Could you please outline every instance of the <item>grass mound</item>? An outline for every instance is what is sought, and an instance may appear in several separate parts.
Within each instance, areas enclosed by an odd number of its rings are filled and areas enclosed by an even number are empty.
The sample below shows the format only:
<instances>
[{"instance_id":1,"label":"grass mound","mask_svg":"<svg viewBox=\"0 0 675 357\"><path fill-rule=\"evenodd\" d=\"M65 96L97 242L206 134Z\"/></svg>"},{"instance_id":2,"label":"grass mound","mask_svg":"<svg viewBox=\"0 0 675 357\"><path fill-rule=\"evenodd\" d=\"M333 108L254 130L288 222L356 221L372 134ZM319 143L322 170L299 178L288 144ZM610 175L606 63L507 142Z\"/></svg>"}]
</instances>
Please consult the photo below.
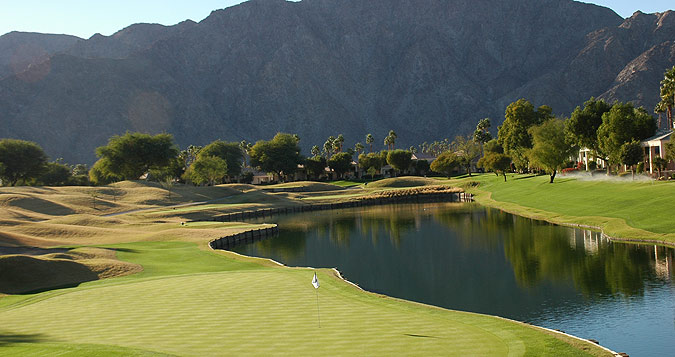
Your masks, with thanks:
<instances>
[{"instance_id":1,"label":"grass mound","mask_svg":"<svg viewBox=\"0 0 675 357\"><path fill-rule=\"evenodd\" d=\"M125 275L141 271L143 269L139 265L114 259L114 251L92 248L81 248L65 253L59 252L37 257L25 255L16 255L0 256L0 294L19 294L62 287L74 286L84 282Z\"/></svg>"},{"instance_id":2,"label":"grass mound","mask_svg":"<svg viewBox=\"0 0 675 357\"><path fill-rule=\"evenodd\" d=\"M111 226L125 224L126 222L116 217L108 217L98 216L87 214L81 214L79 215L72 215L63 217L59 217L54 219L49 220L49 223L55 224L59 224L81 226L98 226L96 227Z\"/></svg>"},{"instance_id":3,"label":"grass mound","mask_svg":"<svg viewBox=\"0 0 675 357\"><path fill-rule=\"evenodd\" d=\"M438 181L430 178L405 176L403 177L391 178L385 179L370 183L365 187L369 188L391 188L414 187L421 186L438 185Z\"/></svg>"}]
</instances>

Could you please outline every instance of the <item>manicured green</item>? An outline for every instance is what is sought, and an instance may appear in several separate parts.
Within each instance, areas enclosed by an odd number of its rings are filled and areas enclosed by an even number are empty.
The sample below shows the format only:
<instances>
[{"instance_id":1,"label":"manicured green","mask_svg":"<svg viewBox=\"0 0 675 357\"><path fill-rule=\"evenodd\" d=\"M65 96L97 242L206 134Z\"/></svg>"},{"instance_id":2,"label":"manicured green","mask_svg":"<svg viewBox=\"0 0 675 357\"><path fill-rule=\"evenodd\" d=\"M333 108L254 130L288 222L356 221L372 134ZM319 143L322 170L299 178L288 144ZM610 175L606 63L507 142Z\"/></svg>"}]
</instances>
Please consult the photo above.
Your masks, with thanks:
<instances>
[{"instance_id":1,"label":"manicured green","mask_svg":"<svg viewBox=\"0 0 675 357\"><path fill-rule=\"evenodd\" d=\"M338 181L332 181L328 183L332 183L331 184L343 187L352 187L362 185L364 184L362 182L358 182L345 180L340 180Z\"/></svg>"},{"instance_id":2,"label":"manicured green","mask_svg":"<svg viewBox=\"0 0 675 357\"><path fill-rule=\"evenodd\" d=\"M135 275L83 284L79 287L25 296L0 299L0 319L3 323L0 339L0 355L39 355L62 352L72 355L112 354L125 355L160 353L179 355L234 355L249 354L300 355L391 355L402 354L437 355L584 355L582 349L595 348L588 344L578 344L578 349L549 334L527 326L492 317L445 310L365 293L335 277L330 270L318 270L321 287L318 291L321 322L320 328L316 309L317 293L310 283L314 270L282 268L254 260L199 249L195 244L176 242L146 242L114 245L119 258L143 265L145 271Z\"/></svg>"}]
</instances>

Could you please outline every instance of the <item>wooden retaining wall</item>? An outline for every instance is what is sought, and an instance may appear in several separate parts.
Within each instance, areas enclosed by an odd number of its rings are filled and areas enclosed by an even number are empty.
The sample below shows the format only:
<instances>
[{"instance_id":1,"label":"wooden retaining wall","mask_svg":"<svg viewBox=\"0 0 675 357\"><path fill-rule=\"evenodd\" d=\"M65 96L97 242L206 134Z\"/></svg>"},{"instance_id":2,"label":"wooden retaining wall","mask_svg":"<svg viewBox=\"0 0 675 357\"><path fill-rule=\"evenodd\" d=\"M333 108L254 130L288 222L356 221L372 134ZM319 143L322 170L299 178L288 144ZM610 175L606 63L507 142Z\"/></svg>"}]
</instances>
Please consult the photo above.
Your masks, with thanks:
<instances>
[{"instance_id":1,"label":"wooden retaining wall","mask_svg":"<svg viewBox=\"0 0 675 357\"><path fill-rule=\"evenodd\" d=\"M330 203L303 205L299 205L290 207L274 208L270 208L237 212L218 215L213 217L214 221L224 222L241 221L247 219L261 217L268 217L274 215L313 211L322 210L327 210L368 206L389 204L394 203L414 203L437 202L470 202L474 200L470 193L460 192L449 193L443 192L437 193L426 193L422 194L375 198L335 203Z\"/></svg>"},{"instance_id":2,"label":"wooden retaining wall","mask_svg":"<svg viewBox=\"0 0 675 357\"><path fill-rule=\"evenodd\" d=\"M228 249L240 243L248 243L266 239L277 235L279 231L278 225L273 227L251 230L232 235L219 238L209 242L209 246L213 249Z\"/></svg>"}]
</instances>

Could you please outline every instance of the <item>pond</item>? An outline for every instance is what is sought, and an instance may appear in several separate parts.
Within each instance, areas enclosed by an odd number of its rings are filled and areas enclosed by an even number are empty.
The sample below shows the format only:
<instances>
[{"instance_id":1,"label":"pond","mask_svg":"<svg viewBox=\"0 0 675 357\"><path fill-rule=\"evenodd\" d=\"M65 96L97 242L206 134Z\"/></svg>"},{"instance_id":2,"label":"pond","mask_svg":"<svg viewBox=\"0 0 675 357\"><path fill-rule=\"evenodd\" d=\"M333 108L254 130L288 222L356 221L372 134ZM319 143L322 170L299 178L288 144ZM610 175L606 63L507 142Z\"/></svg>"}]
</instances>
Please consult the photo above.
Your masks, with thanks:
<instances>
[{"instance_id":1,"label":"pond","mask_svg":"<svg viewBox=\"0 0 675 357\"><path fill-rule=\"evenodd\" d=\"M554 225L521 217L473 204L404 204L276 216L271 219L280 225L279 237L235 247L234 251L247 255L271 258L290 266L335 267L349 280L370 291L447 308L500 316L563 331L580 337L598 340L604 346L634 356L672 355L675 350L675 250L651 245L636 245L611 242L598 233Z\"/></svg>"}]
</instances>

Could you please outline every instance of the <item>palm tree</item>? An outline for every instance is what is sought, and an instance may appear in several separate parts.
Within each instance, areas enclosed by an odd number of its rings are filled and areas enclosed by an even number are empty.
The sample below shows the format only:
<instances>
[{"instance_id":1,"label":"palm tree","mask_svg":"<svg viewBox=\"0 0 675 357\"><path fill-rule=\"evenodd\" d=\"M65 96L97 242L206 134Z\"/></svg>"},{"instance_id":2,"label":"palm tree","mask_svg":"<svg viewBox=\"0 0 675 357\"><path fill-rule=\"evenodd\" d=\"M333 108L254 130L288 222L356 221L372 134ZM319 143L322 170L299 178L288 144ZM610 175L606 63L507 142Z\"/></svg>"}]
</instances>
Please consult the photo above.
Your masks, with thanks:
<instances>
[{"instance_id":1,"label":"palm tree","mask_svg":"<svg viewBox=\"0 0 675 357\"><path fill-rule=\"evenodd\" d=\"M388 135L391 139L390 138L391 146L391 150L395 149L394 148L395 142L397 138L397 135L394 130L390 130L389 134Z\"/></svg>"},{"instance_id":2,"label":"palm tree","mask_svg":"<svg viewBox=\"0 0 675 357\"><path fill-rule=\"evenodd\" d=\"M343 144L345 140L343 135L341 134L339 134L335 141L335 144L337 144L336 150L338 151L336 152L342 152L342 150Z\"/></svg>"},{"instance_id":3,"label":"palm tree","mask_svg":"<svg viewBox=\"0 0 675 357\"><path fill-rule=\"evenodd\" d=\"M315 157L319 155L321 151L318 145L314 145L311 150L311 154Z\"/></svg>"},{"instance_id":4,"label":"palm tree","mask_svg":"<svg viewBox=\"0 0 675 357\"><path fill-rule=\"evenodd\" d=\"M374 141L374 138L372 134L367 134L366 138L366 142L370 147L369 152L372 152L372 145Z\"/></svg>"},{"instance_id":5,"label":"palm tree","mask_svg":"<svg viewBox=\"0 0 675 357\"><path fill-rule=\"evenodd\" d=\"M359 154L360 154L362 150L363 152L364 146L362 143L358 142L355 145L354 150Z\"/></svg>"},{"instance_id":6,"label":"palm tree","mask_svg":"<svg viewBox=\"0 0 675 357\"><path fill-rule=\"evenodd\" d=\"M668 129L673 129L673 106L675 103L675 65L671 69L665 72L664 78L661 82L661 97L663 103L664 101L667 108Z\"/></svg>"},{"instance_id":7,"label":"palm tree","mask_svg":"<svg viewBox=\"0 0 675 357\"><path fill-rule=\"evenodd\" d=\"M658 114L657 130L660 130L662 126L662 115L667 109L666 103L662 100L656 106L653 113Z\"/></svg>"},{"instance_id":8,"label":"palm tree","mask_svg":"<svg viewBox=\"0 0 675 357\"><path fill-rule=\"evenodd\" d=\"M335 138L332 136L330 136L326 141L323 146L324 152L326 154L326 158L330 158L333 149Z\"/></svg>"},{"instance_id":9,"label":"palm tree","mask_svg":"<svg viewBox=\"0 0 675 357\"><path fill-rule=\"evenodd\" d=\"M390 136L386 136L383 142L387 147L387 150L391 150L392 141L392 137Z\"/></svg>"}]
</instances>

